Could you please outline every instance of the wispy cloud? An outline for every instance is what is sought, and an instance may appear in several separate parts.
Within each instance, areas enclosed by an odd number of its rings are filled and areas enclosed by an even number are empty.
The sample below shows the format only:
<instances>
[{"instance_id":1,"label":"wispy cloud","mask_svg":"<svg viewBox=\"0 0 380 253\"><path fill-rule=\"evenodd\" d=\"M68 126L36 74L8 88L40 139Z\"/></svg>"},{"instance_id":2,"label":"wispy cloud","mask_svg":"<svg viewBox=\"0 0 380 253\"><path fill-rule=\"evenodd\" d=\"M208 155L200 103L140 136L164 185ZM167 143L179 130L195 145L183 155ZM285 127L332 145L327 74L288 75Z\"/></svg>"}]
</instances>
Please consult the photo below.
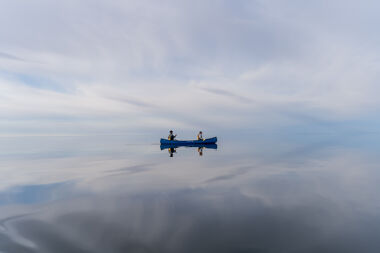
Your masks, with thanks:
<instances>
[{"instance_id":1,"label":"wispy cloud","mask_svg":"<svg viewBox=\"0 0 380 253\"><path fill-rule=\"evenodd\" d=\"M200 88L201 90L214 94L231 98L235 99L241 102L249 103L253 101L253 100L247 97L236 94L230 91L224 90L225 89L211 88Z\"/></svg>"},{"instance_id":2,"label":"wispy cloud","mask_svg":"<svg viewBox=\"0 0 380 253\"><path fill-rule=\"evenodd\" d=\"M131 98L127 97L119 98L114 97L110 97L108 98L119 102L120 102L124 103L138 107L147 108L153 108L154 106L154 105L143 101L142 99Z\"/></svg>"},{"instance_id":3,"label":"wispy cloud","mask_svg":"<svg viewBox=\"0 0 380 253\"><path fill-rule=\"evenodd\" d=\"M22 59L14 55L2 52L0 52L0 58L4 58L6 59L20 61L24 61L24 59Z\"/></svg>"},{"instance_id":4,"label":"wispy cloud","mask_svg":"<svg viewBox=\"0 0 380 253\"><path fill-rule=\"evenodd\" d=\"M49 119L72 116L84 118L69 122L73 129L86 129L85 119L92 119L91 125L114 131L114 127L122 129L146 126L226 126L253 125L277 122L278 127L285 122L298 122L294 115L301 115L321 120L357 119L367 114L374 114L380 106L377 95L380 91L378 84L380 64L377 56L380 51L378 40L380 36L375 32L380 19L375 10L380 7L379 3L369 1L359 6L356 1L313 2L309 3L254 0L220 1L164 1L159 3L151 0L135 1L64 1L47 4L45 0L37 0L32 2L5 1L0 10L2 39L0 43L0 88L1 92L0 113L1 118L19 118L24 116ZM27 79L8 79L4 73L16 73ZM105 117L114 118L108 122L113 128L103 126ZM19 87L23 83L28 83L30 87ZM17 121L6 123L15 126ZM33 59L39 62L23 60Z\"/></svg>"}]
</instances>

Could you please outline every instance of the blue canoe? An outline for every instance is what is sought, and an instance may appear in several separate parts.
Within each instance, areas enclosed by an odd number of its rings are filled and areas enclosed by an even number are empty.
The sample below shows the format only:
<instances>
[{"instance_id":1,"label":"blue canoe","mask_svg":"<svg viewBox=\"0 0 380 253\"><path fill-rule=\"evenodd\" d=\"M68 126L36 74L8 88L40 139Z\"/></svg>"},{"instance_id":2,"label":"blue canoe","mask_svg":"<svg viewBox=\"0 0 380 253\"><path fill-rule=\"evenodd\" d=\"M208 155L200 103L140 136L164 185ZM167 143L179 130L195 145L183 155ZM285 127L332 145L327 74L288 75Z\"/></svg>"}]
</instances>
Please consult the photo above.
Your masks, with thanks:
<instances>
[{"instance_id":1,"label":"blue canoe","mask_svg":"<svg viewBox=\"0 0 380 253\"><path fill-rule=\"evenodd\" d=\"M185 147L195 147L202 148L213 149L217 149L217 144L213 143L214 144L187 144L183 145L179 144L161 144L160 147L161 150L166 149L174 148Z\"/></svg>"},{"instance_id":2,"label":"blue canoe","mask_svg":"<svg viewBox=\"0 0 380 253\"><path fill-rule=\"evenodd\" d=\"M210 138L203 140L172 140L162 139L160 140L160 144L165 144L165 145L169 144L174 145L179 145L183 146L187 145L204 144L215 144L217 141L217 137L212 137L214 138Z\"/></svg>"}]
</instances>

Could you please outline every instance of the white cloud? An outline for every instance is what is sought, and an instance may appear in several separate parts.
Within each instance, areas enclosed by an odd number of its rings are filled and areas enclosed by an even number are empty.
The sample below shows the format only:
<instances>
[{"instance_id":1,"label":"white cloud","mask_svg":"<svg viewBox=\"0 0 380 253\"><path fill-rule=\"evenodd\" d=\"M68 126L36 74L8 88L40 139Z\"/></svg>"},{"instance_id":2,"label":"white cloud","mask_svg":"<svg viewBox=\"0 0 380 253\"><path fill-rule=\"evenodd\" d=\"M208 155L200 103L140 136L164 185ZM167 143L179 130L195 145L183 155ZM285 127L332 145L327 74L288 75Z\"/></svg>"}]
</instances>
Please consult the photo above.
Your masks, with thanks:
<instances>
[{"instance_id":1,"label":"white cloud","mask_svg":"<svg viewBox=\"0 0 380 253\"><path fill-rule=\"evenodd\" d=\"M380 4L369 0L358 5L355 1L249 1L120 1L73 1L55 2L39 0L35 1L4 1L0 10L0 35L0 88L1 92L0 113L2 119L7 121L0 130L4 133L16 131L28 132L28 128L43 132L56 125L56 132L91 131L110 131L146 127L234 127L276 123L280 126L294 120L285 116L294 113L326 120L342 120L359 118L379 107L376 95L379 91L377 83L380 65L378 57L380 36L375 32L380 21L375 10Z\"/></svg>"}]
</instances>

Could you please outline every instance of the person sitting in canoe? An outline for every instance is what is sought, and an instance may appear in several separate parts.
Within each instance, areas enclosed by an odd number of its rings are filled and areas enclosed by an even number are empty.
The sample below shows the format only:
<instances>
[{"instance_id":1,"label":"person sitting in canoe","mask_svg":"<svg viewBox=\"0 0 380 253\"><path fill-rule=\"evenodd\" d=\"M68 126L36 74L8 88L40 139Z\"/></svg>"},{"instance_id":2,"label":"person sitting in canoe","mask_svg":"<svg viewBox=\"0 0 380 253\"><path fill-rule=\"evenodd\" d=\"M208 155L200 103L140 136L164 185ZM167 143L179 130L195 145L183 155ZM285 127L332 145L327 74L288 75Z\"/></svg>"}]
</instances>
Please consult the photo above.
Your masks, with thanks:
<instances>
[{"instance_id":1,"label":"person sitting in canoe","mask_svg":"<svg viewBox=\"0 0 380 253\"><path fill-rule=\"evenodd\" d=\"M197 140L201 140L204 141L202 134L202 131L200 131L197 136Z\"/></svg>"},{"instance_id":2,"label":"person sitting in canoe","mask_svg":"<svg viewBox=\"0 0 380 253\"><path fill-rule=\"evenodd\" d=\"M174 138L178 135L173 135L173 131L171 130L170 130L168 138L168 140L172 140L171 141L176 139Z\"/></svg>"}]
</instances>

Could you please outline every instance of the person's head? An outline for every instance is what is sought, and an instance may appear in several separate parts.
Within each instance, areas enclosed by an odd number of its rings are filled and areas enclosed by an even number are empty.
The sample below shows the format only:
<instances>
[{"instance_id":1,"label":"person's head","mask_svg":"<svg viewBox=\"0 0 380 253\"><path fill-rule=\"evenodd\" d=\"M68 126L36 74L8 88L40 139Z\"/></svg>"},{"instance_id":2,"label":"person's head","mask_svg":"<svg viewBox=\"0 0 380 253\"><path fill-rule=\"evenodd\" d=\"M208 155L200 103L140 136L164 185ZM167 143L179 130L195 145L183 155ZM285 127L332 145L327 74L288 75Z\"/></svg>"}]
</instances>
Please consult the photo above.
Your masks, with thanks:
<instances>
[{"instance_id":1,"label":"person's head","mask_svg":"<svg viewBox=\"0 0 380 253\"><path fill-rule=\"evenodd\" d=\"M202 131L200 131L199 134L202 134Z\"/></svg>"},{"instance_id":2,"label":"person's head","mask_svg":"<svg viewBox=\"0 0 380 253\"><path fill-rule=\"evenodd\" d=\"M171 130L168 132L173 133L173 131Z\"/></svg>"}]
</instances>

